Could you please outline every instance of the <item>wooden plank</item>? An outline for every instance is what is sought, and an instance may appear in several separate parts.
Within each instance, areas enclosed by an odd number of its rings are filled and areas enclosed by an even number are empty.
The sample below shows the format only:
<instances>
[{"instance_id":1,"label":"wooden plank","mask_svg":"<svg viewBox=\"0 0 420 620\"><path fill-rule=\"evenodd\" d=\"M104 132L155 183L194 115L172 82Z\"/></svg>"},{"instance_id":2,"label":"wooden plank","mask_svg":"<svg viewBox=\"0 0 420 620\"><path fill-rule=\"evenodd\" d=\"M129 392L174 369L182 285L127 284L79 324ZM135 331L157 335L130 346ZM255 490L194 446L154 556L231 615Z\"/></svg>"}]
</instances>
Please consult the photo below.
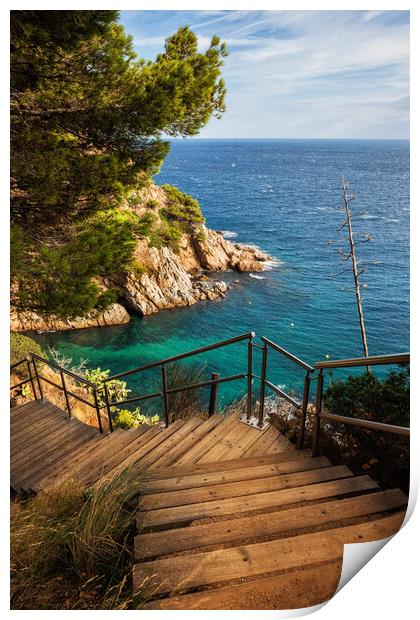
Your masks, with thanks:
<instances>
[{"instance_id":1,"label":"wooden plank","mask_svg":"<svg viewBox=\"0 0 420 620\"><path fill-rule=\"evenodd\" d=\"M283 506L304 501L317 500L378 488L377 484L368 476L361 476L326 482L295 488L269 492L212 502L205 502L181 507L160 509L144 512L138 511L138 529L157 528L186 525L193 521L211 517L220 517L230 514L237 515L258 510Z\"/></svg>"},{"instance_id":2,"label":"wooden plank","mask_svg":"<svg viewBox=\"0 0 420 620\"><path fill-rule=\"evenodd\" d=\"M98 456L94 453L87 463L75 473L75 477L86 482L86 484L91 484L103 476L107 475L109 477L115 475L112 469L108 465L109 461L115 468L115 459L111 460L111 456L118 454L119 462L122 462L128 438L122 437L116 446L112 446L112 452L109 451L103 452ZM150 444L155 445L156 442L159 447L164 440L168 438L182 426L185 422L184 420L177 420L166 429L159 429L160 432L155 437L139 448L131 457L136 458L136 456L145 452L150 453Z\"/></svg>"},{"instance_id":3,"label":"wooden plank","mask_svg":"<svg viewBox=\"0 0 420 620\"><path fill-rule=\"evenodd\" d=\"M269 432L265 433L252 445L247 449L243 456L248 457L259 455L270 454L269 450L271 446L272 453L282 452L289 449L293 449L294 447L279 431L272 426L267 429Z\"/></svg>"},{"instance_id":4,"label":"wooden plank","mask_svg":"<svg viewBox=\"0 0 420 620\"><path fill-rule=\"evenodd\" d=\"M299 451L291 450L280 454L266 455L262 455L217 462L215 463L195 463L183 465L174 464L166 467L161 467L157 469L153 466L148 472L149 479L160 479L197 474L213 473L266 464L285 462L291 460L296 460L309 457L311 454L311 450L303 450Z\"/></svg>"},{"instance_id":5,"label":"wooden plank","mask_svg":"<svg viewBox=\"0 0 420 620\"><path fill-rule=\"evenodd\" d=\"M136 463L141 456L147 454L149 450L153 449L154 443L150 443L157 437L161 437L164 430L158 424L150 427L143 437L137 442L133 444L133 452L127 456L125 454L121 456L120 462L108 471L107 477L115 476L132 467L133 463Z\"/></svg>"},{"instance_id":6,"label":"wooden plank","mask_svg":"<svg viewBox=\"0 0 420 620\"><path fill-rule=\"evenodd\" d=\"M102 468L101 467L100 477L104 476L111 477L116 474L112 473L115 467L119 466L121 464L121 460L126 458L135 453L150 440L148 434L147 434L151 427L148 425L144 425L138 428L133 438L129 442L125 441L121 449L119 448L108 454ZM86 485L89 486L98 480L98 475L97 471L94 467L89 474L80 473Z\"/></svg>"},{"instance_id":7,"label":"wooden plank","mask_svg":"<svg viewBox=\"0 0 420 620\"><path fill-rule=\"evenodd\" d=\"M74 420L69 422L68 426L54 431L43 437L38 441L32 445L25 448L11 458L11 469L16 468L20 468L26 462L30 461L33 463L43 458L45 454L59 449L79 437L93 437L98 434L93 428L83 425Z\"/></svg>"},{"instance_id":8,"label":"wooden plank","mask_svg":"<svg viewBox=\"0 0 420 620\"><path fill-rule=\"evenodd\" d=\"M222 439L232 427L236 425L238 415L231 415L227 417L207 435L185 454L175 461L175 465L182 465L191 464L197 461Z\"/></svg>"},{"instance_id":9,"label":"wooden plank","mask_svg":"<svg viewBox=\"0 0 420 620\"><path fill-rule=\"evenodd\" d=\"M12 429L18 429L27 423L29 419L37 415L45 410L50 403L47 401L33 401L19 407L14 408L11 410L10 425Z\"/></svg>"},{"instance_id":10,"label":"wooden plank","mask_svg":"<svg viewBox=\"0 0 420 620\"><path fill-rule=\"evenodd\" d=\"M277 540L189 555L185 555L138 564L133 567L133 589L136 590L146 579L147 587L155 593L173 593L190 590L201 586L219 583L236 579L248 578L323 562L341 561L344 544L380 540L388 537L397 532L401 526L405 516L404 512L361 524Z\"/></svg>"},{"instance_id":11,"label":"wooden plank","mask_svg":"<svg viewBox=\"0 0 420 620\"><path fill-rule=\"evenodd\" d=\"M237 420L236 423L222 435L217 443L213 445L210 449L199 458L196 462L200 463L205 463L216 462L220 460L226 460L226 456L250 433L254 434L255 440L258 436L258 433L261 432L246 425ZM236 456L241 456L242 452Z\"/></svg>"},{"instance_id":12,"label":"wooden plank","mask_svg":"<svg viewBox=\"0 0 420 620\"><path fill-rule=\"evenodd\" d=\"M244 541L251 542L263 537L278 536L286 534L292 530L330 525L344 520L402 508L407 505L407 498L401 490L393 489L350 498L346 498L319 503L301 507L233 519L227 521L208 523L195 526L142 534L135 537L135 558L140 560L183 551L230 543L237 545Z\"/></svg>"},{"instance_id":13,"label":"wooden plank","mask_svg":"<svg viewBox=\"0 0 420 620\"><path fill-rule=\"evenodd\" d=\"M153 466L157 461L165 458L170 454L171 450L176 448L184 439L188 437L190 433L202 423L202 420L196 417L185 420L183 425L180 426L172 435L165 439L164 443L162 444L160 451L158 448L153 451L153 458L148 459L148 466Z\"/></svg>"},{"instance_id":14,"label":"wooden plank","mask_svg":"<svg viewBox=\"0 0 420 620\"><path fill-rule=\"evenodd\" d=\"M12 475L11 479L13 488L19 487L25 491L31 489L30 482L33 478L38 478L47 467L54 464L58 464L62 458L71 453L81 446L84 446L90 442L92 438L89 436L79 436L58 449L45 454L44 457L40 458L35 462L26 462L23 467L12 471Z\"/></svg>"},{"instance_id":15,"label":"wooden plank","mask_svg":"<svg viewBox=\"0 0 420 620\"><path fill-rule=\"evenodd\" d=\"M82 461L84 461L102 445L110 445L117 434L124 432L123 430L116 428L113 433L105 435L98 435L92 439L85 447L79 448L74 451L60 460L60 465L59 469L54 464L42 471L42 476L30 481L30 487L34 492L47 491L53 488L61 481L67 480L72 478L73 471L77 468Z\"/></svg>"},{"instance_id":16,"label":"wooden plank","mask_svg":"<svg viewBox=\"0 0 420 620\"><path fill-rule=\"evenodd\" d=\"M351 476L351 471L345 466L328 466L328 460L324 466L314 470L311 462L306 470L259 478L229 482L200 487L148 494L143 496L139 505L141 510L150 510L174 506L185 506L185 505L245 496L308 485L334 479Z\"/></svg>"},{"instance_id":17,"label":"wooden plank","mask_svg":"<svg viewBox=\"0 0 420 620\"><path fill-rule=\"evenodd\" d=\"M57 428L67 423L68 419L62 411L60 414L52 414L48 413L44 418L35 421L18 433L11 433L11 446L13 450L17 449L20 446L35 440L37 436L44 434L54 428Z\"/></svg>"},{"instance_id":18,"label":"wooden plank","mask_svg":"<svg viewBox=\"0 0 420 620\"><path fill-rule=\"evenodd\" d=\"M136 440L136 433L130 433L129 431L120 429L122 432L117 435L114 433L111 434L111 440L106 444L100 444L83 460L79 462L77 466L72 466L71 478L84 482L87 480L95 480L108 471L107 464L116 455L121 459L125 449L128 444Z\"/></svg>"},{"instance_id":19,"label":"wooden plank","mask_svg":"<svg viewBox=\"0 0 420 620\"><path fill-rule=\"evenodd\" d=\"M270 426L263 430L256 429L242 423L248 431L245 435L239 439L223 457L221 460L230 460L238 458L246 454L247 450L258 442L262 437L264 438L271 437L273 428Z\"/></svg>"},{"instance_id":20,"label":"wooden plank","mask_svg":"<svg viewBox=\"0 0 420 620\"><path fill-rule=\"evenodd\" d=\"M205 421L201 420L201 423L174 447L167 453L158 458L152 465L153 468L159 467L160 468L169 466L186 453L199 441L212 431L215 427L223 421L222 417L218 415L215 415Z\"/></svg>"},{"instance_id":21,"label":"wooden plank","mask_svg":"<svg viewBox=\"0 0 420 620\"><path fill-rule=\"evenodd\" d=\"M155 479L147 480L142 491L142 495L193 488L201 488L209 485L264 478L289 473L331 466L330 461L325 457L308 457L292 461L288 461L235 469L229 469L225 471L194 474L179 476L173 478Z\"/></svg>"},{"instance_id":22,"label":"wooden plank","mask_svg":"<svg viewBox=\"0 0 420 620\"><path fill-rule=\"evenodd\" d=\"M341 575L342 563L339 559L313 568L305 568L284 574L259 578L232 586L225 587L172 597L141 604L141 609L150 610L164 610L168 609L185 610L230 610L301 609L320 604L332 598L337 588Z\"/></svg>"}]
</instances>

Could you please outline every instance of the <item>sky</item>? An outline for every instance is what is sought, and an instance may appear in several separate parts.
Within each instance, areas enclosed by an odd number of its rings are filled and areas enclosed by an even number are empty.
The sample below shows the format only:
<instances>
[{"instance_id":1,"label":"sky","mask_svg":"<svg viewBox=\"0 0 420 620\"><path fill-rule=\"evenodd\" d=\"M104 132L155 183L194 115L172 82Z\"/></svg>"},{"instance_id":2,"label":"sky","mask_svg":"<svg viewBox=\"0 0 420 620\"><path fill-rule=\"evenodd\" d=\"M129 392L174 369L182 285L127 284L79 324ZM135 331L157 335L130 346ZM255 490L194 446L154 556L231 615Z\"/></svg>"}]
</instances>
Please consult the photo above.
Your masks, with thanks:
<instances>
[{"instance_id":1,"label":"sky","mask_svg":"<svg viewBox=\"0 0 420 620\"><path fill-rule=\"evenodd\" d=\"M206 49L214 33L227 43L229 53L222 71L228 93L226 98L227 110L221 120L213 119L200 132L200 138L371 138L386 139L409 138L409 11L186 11L121 11L120 21L133 37L135 49L141 58L153 59L163 50L165 38L184 25L189 25L197 35L200 49Z\"/></svg>"}]
</instances>

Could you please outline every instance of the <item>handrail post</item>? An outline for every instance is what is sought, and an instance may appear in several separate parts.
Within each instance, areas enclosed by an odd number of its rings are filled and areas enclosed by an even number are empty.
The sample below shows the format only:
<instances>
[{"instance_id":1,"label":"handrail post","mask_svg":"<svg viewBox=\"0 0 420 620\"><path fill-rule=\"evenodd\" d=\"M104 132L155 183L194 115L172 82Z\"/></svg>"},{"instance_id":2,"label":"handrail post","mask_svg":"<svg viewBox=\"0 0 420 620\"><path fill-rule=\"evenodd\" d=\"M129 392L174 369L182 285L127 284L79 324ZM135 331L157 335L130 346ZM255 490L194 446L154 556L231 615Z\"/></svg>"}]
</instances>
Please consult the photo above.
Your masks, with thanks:
<instances>
[{"instance_id":1,"label":"handrail post","mask_svg":"<svg viewBox=\"0 0 420 620\"><path fill-rule=\"evenodd\" d=\"M264 422L264 414L265 396L265 392L267 369L267 345L264 343L262 354L262 369L261 374L260 397L259 413L258 426L262 429Z\"/></svg>"},{"instance_id":2,"label":"handrail post","mask_svg":"<svg viewBox=\"0 0 420 620\"><path fill-rule=\"evenodd\" d=\"M318 456L319 452L319 442L320 420L320 415L322 407L323 388L324 378L323 372L321 368L318 376L317 389L316 400L316 404L314 417L313 424L313 431L312 454L313 457Z\"/></svg>"},{"instance_id":3,"label":"handrail post","mask_svg":"<svg viewBox=\"0 0 420 620\"><path fill-rule=\"evenodd\" d=\"M163 364L161 368L162 378L162 394L164 409L165 424L166 428L169 426L169 411L168 396L167 391L168 389L166 368Z\"/></svg>"},{"instance_id":4,"label":"handrail post","mask_svg":"<svg viewBox=\"0 0 420 620\"><path fill-rule=\"evenodd\" d=\"M32 355L32 361L34 368L36 378L39 391L40 395L40 399L41 401L44 400L43 392L41 383L40 378L38 372L37 366L35 362L35 359Z\"/></svg>"},{"instance_id":5,"label":"handrail post","mask_svg":"<svg viewBox=\"0 0 420 620\"><path fill-rule=\"evenodd\" d=\"M305 378L304 387L301 408L301 423L299 435L297 445L297 449L302 449L304 444L305 429L306 423L307 409L309 397L310 381L310 373L308 370Z\"/></svg>"},{"instance_id":6,"label":"handrail post","mask_svg":"<svg viewBox=\"0 0 420 620\"><path fill-rule=\"evenodd\" d=\"M69 418L71 418L71 410L70 403L67 391L64 375L63 371L60 368L60 373L63 389L65 397L68 414L69 414Z\"/></svg>"},{"instance_id":7,"label":"handrail post","mask_svg":"<svg viewBox=\"0 0 420 620\"><path fill-rule=\"evenodd\" d=\"M100 410L97 393L97 389L95 386L93 389L94 400L95 402L95 407L97 414L98 423L99 431L102 435L103 431L102 424L100 413Z\"/></svg>"},{"instance_id":8,"label":"handrail post","mask_svg":"<svg viewBox=\"0 0 420 620\"><path fill-rule=\"evenodd\" d=\"M27 367L31 384L32 389L34 397L34 400L37 400L37 395L35 390L35 386L29 360L27 357L26 361L27 363Z\"/></svg>"},{"instance_id":9,"label":"handrail post","mask_svg":"<svg viewBox=\"0 0 420 620\"><path fill-rule=\"evenodd\" d=\"M252 412L252 392L253 370L253 356L252 339L251 335L248 341L248 358L247 381L247 421L249 422L251 418Z\"/></svg>"},{"instance_id":10,"label":"handrail post","mask_svg":"<svg viewBox=\"0 0 420 620\"><path fill-rule=\"evenodd\" d=\"M216 382L211 385L210 397L209 406L208 416L209 418L214 415L215 412L217 407L218 392L219 384ZM211 377L213 381L215 381L221 377L218 373L212 373Z\"/></svg>"},{"instance_id":11,"label":"handrail post","mask_svg":"<svg viewBox=\"0 0 420 620\"><path fill-rule=\"evenodd\" d=\"M113 423L112 419L110 403L109 394L108 388L106 383L105 382L104 387L105 401L108 419L109 426L109 430L112 434L113 430Z\"/></svg>"}]
</instances>

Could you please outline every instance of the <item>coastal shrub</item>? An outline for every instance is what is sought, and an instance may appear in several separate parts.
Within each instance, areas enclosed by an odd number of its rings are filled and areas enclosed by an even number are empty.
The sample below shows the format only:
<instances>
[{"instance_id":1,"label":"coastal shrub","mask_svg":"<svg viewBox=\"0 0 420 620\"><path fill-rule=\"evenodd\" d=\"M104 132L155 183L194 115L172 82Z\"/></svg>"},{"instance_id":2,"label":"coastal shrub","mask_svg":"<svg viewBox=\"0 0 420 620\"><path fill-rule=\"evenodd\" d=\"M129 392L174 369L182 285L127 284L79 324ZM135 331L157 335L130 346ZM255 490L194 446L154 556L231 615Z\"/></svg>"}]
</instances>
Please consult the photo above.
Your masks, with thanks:
<instances>
[{"instance_id":1,"label":"coastal shrub","mask_svg":"<svg viewBox=\"0 0 420 620\"><path fill-rule=\"evenodd\" d=\"M161 186L165 192L168 202L167 206L161 209L162 215L169 220L175 221L184 224L190 225L196 223L200 223L206 221L202 214L198 201L182 191L177 187L166 184Z\"/></svg>"},{"instance_id":2,"label":"coastal shrub","mask_svg":"<svg viewBox=\"0 0 420 620\"><path fill-rule=\"evenodd\" d=\"M151 232L152 232L157 221L157 216L152 212L146 212L139 218L135 228L136 233L140 236L150 236Z\"/></svg>"},{"instance_id":3,"label":"coastal shrub","mask_svg":"<svg viewBox=\"0 0 420 620\"><path fill-rule=\"evenodd\" d=\"M138 605L139 597L132 594L129 577L133 564L132 546L135 527L136 505L130 501L137 489L129 480L127 472L108 480L104 479L92 490L87 490L74 481L65 482L47 494L41 494L26 500L15 500L11 502L11 609L129 609Z\"/></svg>"},{"instance_id":4,"label":"coastal shrub","mask_svg":"<svg viewBox=\"0 0 420 620\"><path fill-rule=\"evenodd\" d=\"M110 370L103 370L99 367L95 369L86 369L83 376L89 381L95 385L98 391L99 403L101 407L105 406L104 394L103 390L104 390L105 381L109 378ZM111 403L126 399L131 390L127 388L127 382L117 379L106 382L110 403ZM118 410L115 406L111 407L111 411L117 412Z\"/></svg>"},{"instance_id":5,"label":"coastal shrub","mask_svg":"<svg viewBox=\"0 0 420 620\"><path fill-rule=\"evenodd\" d=\"M398 486L407 492L409 484L409 439L394 434L362 429L358 427L324 421L321 425L320 442L320 452L336 463L345 463L357 474L367 473L383 485L389 487ZM323 408L331 413L402 426L409 426L410 383L408 367L402 367L397 371L391 371L382 379L371 373L365 373L342 379L333 379L325 392ZM291 441L297 440L300 424L300 413L280 401L272 417L275 424ZM310 407L306 430L306 446L311 447L313 407Z\"/></svg>"},{"instance_id":6,"label":"coastal shrub","mask_svg":"<svg viewBox=\"0 0 420 620\"><path fill-rule=\"evenodd\" d=\"M136 217L129 212L108 210L99 212L73 227L73 239L61 243L43 244L27 242L24 252L24 257L18 258L18 265L23 260L26 268L11 270L15 285L12 289L12 303L19 309L31 310L44 315L54 314L62 318L83 316L95 309L102 310L118 298L119 289L113 288L104 291L92 280L96 277L108 277L126 267L132 259L136 242L135 235ZM14 243L18 255L22 254L19 227L15 224Z\"/></svg>"},{"instance_id":7,"label":"coastal shrub","mask_svg":"<svg viewBox=\"0 0 420 620\"><path fill-rule=\"evenodd\" d=\"M151 426L157 424L160 420L159 415L147 416L141 413L140 407L135 407L137 408L133 411L118 408L113 421L115 426L125 429L133 428L137 428L143 424L146 424Z\"/></svg>"},{"instance_id":8,"label":"coastal shrub","mask_svg":"<svg viewBox=\"0 0 420 620\"><path fill-rule=\"evenodd\" d=\"M12 365L29 356L30 353L34 353L42 356L43 354L41 347L31 338L22 334L12 332L10 335L10 364ZM15 372L26 372L26 368L23 364L21 367L17 367Z\"/></svg>"}]
</instances>

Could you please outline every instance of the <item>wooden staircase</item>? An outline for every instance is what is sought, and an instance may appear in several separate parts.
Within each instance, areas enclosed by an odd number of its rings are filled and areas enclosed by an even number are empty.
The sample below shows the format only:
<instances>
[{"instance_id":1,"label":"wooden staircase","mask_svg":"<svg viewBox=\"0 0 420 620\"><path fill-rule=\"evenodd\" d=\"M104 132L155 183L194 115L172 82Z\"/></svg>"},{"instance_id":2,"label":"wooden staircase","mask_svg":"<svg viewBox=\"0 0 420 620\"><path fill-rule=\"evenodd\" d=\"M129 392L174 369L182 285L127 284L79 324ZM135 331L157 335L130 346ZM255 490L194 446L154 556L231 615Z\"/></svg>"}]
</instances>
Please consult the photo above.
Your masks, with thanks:
<instances>
[{"instance_id":1,"label":"wooden staircase","mask_svg":"<svg viewBox=\"0 0 420 620\"><path fill-rule=\"evenodd\" d=\"M301 452L286 451L282 453L206 464L149 471L149 479L142 491L138 514L138 535L135 540L135 555L137 562L133 574L133 588L142 590L149 599L144 609L290 609L315 605L334 595L340 576L344 543L363 542L388 537L399 529L404 518L407 499L399 489L381 491L369 476L354 476L346 466L334 466L324 457L312 458Z\"/></svg>"},{"instance_id":2,"label":"wooden staircase","mask_svg":"<svg viewBox=\"0 0 420 620\"><path fill-rule=\"evenodd\" d=\"M11 409L11 486L14 492L26 494L49 491L65 479L75 479L90 487L101 477L115 475L130 467L130 475L134 478L150 467L162 467L215 461L238 457L277 453L294 448L274 427L269 427L262 432L240 422L237 416L222 417L216 415L206 420L199 417L176 421L166 428L161 425L150 426L146 425L130 430L116 429L113 433L100 435L96 430L74 418L70 419L64 411L47 401L34 401Z\"/></svg>"},{"instance_id":3,"label":"wooden staircase","mask_svg":"<svg viewBox=\"0 0 420 620\"><path fill-rule=\"evenodd\" d=\"M296 451L287 439L271 426L262 431L242 423L236 415L225 417L215 415L205 420L199 417L176 421L168 427L144 425L127 431L119 429L109 434L100 434L47 401L35 401L11 409L11 485L14 492L21 494L47 492L66 479L76 479L90 488L103 477L109 477L128 469L132 478L138 481L139 500L133 590L140 589L145 609L289 609L314 605L332 597L339 581L344 544L385 538L398 531L404 518L407 499L400 490L381 490L369 476L356 476L344 465L332 465L324 456L312 458L307 450Z\"/></svg>"}]
</instances>

